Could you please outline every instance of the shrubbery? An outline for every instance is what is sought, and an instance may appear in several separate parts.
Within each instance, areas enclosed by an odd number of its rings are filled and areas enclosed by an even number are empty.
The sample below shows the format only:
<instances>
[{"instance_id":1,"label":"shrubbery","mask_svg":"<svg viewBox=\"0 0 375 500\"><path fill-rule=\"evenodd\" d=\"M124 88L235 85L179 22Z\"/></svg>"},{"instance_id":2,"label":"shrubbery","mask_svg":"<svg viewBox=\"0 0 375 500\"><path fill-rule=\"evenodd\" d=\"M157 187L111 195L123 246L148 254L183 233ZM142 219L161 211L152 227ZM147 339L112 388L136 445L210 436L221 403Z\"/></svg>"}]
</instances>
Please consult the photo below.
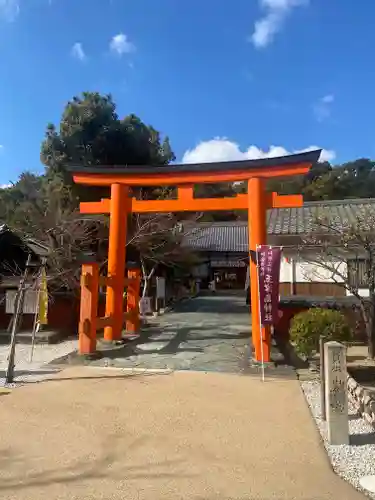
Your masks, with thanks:
<instances>
[{"instance_id":1,"label":"shrubbery","mask_svg":"<svg viewBox=\"0 0 375 500\"><path fill-rule=\"evenodd\" d=\"M312 308L307 311L301 312L294 316L291 322L290 335L290 339L298 353L307 357L311 356L315 352L319 351L319 338L321 334L326 337L326 341L331 341L333 340L342 342L351 340L351 330L345 316L340 312L336 310L317 308Z\"/></svg>"}]
</instances>

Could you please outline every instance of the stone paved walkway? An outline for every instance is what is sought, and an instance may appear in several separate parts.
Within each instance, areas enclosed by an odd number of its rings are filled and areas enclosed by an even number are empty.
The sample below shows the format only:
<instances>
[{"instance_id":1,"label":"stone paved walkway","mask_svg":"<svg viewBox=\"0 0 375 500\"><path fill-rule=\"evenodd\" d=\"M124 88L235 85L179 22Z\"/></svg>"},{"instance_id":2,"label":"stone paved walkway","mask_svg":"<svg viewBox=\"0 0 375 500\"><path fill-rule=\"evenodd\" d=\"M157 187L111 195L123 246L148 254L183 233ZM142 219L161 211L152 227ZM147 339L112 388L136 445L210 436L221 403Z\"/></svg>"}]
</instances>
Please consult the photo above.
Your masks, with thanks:
<instances>
[{"instance_id":1,"label":"stone paved walkway","mask_svg":"<svg viewBox=\"0 0 375 500\"><path fill-rule=\"evenodd\" d=\"M128 342L123 346L108 347L98 345L104 356L102 359L90 363L94 365L135 368L185 370L231 372L238 372L243 366L245 354L249 352L251 340L251 332L249 310L245 302L245 297L240 295L205 296L182 302L175 311L170 312L149 321L148 328L144 329L142 335L136 341ZM69 362L73 364L79 360L71 356Z\"/></svg>"}]
</instances>

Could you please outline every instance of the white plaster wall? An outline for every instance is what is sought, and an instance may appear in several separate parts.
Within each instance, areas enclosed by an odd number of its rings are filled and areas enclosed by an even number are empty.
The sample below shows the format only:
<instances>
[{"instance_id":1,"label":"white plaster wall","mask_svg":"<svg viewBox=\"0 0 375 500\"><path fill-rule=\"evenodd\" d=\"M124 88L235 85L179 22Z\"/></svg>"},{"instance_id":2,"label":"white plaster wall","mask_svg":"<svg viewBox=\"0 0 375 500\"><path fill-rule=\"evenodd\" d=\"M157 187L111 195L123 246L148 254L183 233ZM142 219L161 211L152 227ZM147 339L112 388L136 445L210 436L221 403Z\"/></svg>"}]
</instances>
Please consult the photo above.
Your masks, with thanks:
<instances>
[{"instance_id":1,"label":"white plaster wall","mask_svg":"<svg viewBox=\"0 0 375 500\"><path fill-rule=\"evenodd\" d=\"M293 278L293 264L294 266L294 280L296 283L311 282L323 282L334 283L335 281L342 282L344 281L341 277L336 275L336 279L333 279L332 272L322 267L300 259L288 259L288 261L283 257L281 262L280 275L280 282L292 282ZM337 263L338 272L344 276L346 275L346 264L341 262L342 263Z\"/></svg>"},{"instance_id":2,"label":"white plaster wall","mask_svg":"<svg viewBox=\"0 0 375 500\"><path fill-rule=\"evenodd\" d=\"M369 289L359 289L358 292L360 296L365 297L369 297ZM353 294L349 291L347 289L346 295L348 296L352 296Z\"/></svg>"},{"instance_id":3,"label":"white plaster wall","mask_svg":"<svg viewBox=\"0 0 375 500\"><path fill-rule=\"evenodd\" d=\"M336 276L336 279L333 279L332 273L323 267L315 265L303 260L295 258L294 262L295 270L294 274L295 278L295 283L312 282L325 282L327 283L342 282L345 280L340 276ZM288 262L283 256L281 263L280 274L280 282L285 283L291 283L293 278L292 264L293 260L288 258ZM337 262L338 267L337 268L341 276L346 276L347 268L346 263L342 262ZM364 297L369 297L369 289L360 289L359 294ZM350 291L346 290L346 295L350 296L352 295Z\"/></svg>"}]
</instances>

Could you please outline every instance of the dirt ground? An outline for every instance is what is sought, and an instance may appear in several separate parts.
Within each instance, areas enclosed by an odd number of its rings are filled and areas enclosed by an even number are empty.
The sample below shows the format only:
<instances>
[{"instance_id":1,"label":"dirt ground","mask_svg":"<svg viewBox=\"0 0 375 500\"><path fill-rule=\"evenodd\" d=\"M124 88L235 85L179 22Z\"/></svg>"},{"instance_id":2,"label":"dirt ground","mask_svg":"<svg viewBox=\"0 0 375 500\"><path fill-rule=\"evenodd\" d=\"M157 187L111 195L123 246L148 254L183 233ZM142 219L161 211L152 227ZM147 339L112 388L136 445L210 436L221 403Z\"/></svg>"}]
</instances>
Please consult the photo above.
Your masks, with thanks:
<instances>
[{"instance_id":1,"label":"dirt ground","mask_svg":"<svg viewBox=\"0 0 375 500\"><path fill-rule=\"evenodd\" d=\"M0 396L2 431L0 435L0 499L18 500L111 500L175 500L179 499L220 500L238 499L257 500L279 499L318 500L357 500L365 498L332 472L297 380L267 380L263 384L258 378L233 374L185 372L128 375L113 369L76 367L66 369L53 379L15 389L11 394Z\"/></svg>"}]
</instances>

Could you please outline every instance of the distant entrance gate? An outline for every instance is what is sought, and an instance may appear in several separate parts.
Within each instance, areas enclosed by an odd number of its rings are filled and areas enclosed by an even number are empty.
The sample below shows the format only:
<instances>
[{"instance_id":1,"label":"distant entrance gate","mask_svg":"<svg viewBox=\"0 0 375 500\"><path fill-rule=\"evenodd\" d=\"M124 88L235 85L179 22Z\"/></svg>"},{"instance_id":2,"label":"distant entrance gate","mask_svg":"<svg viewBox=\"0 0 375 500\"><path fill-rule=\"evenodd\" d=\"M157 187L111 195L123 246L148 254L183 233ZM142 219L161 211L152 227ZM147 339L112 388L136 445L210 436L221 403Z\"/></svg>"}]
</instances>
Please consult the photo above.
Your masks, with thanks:
<instances>
[{"instance_id":1,"label":"distant entrance gate","mask_svg":"<svg viewBox=\"0 0 375 500\"><path fill-rule=\"evenodd\" d=\"M87 214L102 213L110 213L108 263L108 277L101 279L101 284L107 286L105 318L97 318L97 306L99 282L98 269L92 264L84 264L82 271L81 310L79 332L81 354L90 354L96 350L96 330L104 326L104 340L111 341L120 340L124 320L128 321L130 330L138 329L138 297L136 292L140 277L138 271L130 271L125 279L127 223L129 213L172 212L190 211L194 212L228 210L247 210L249 230L249 254L255 252L257 245L267 244L266 214L269 208L299 207L303 205L302 195L281 195L266 192L265 185L266 179L305 174L320 157L320 150L276 158L214 163L173 165L158 167L149 166L125 167L71 167L75 183L91 186L109 186L111 190L111 198L95 202L84 202L80 204L80 211ZM252 338L256 360L261 361L261 342L263 346L264 361L270 361L270 332L268 328L261 328L258 307L258 288L256 262L250 257L252 320ZM193 191L194 184L206 183L235 182L248 181L248 193L228 198L194 198ZM129 195L129 188L137 186L174 186L178 186L178 199L154 200L137 200ZM127 312L123 311L123 295L125 287L128 287L128 297Z\"/></svg>"}]
</instances>

